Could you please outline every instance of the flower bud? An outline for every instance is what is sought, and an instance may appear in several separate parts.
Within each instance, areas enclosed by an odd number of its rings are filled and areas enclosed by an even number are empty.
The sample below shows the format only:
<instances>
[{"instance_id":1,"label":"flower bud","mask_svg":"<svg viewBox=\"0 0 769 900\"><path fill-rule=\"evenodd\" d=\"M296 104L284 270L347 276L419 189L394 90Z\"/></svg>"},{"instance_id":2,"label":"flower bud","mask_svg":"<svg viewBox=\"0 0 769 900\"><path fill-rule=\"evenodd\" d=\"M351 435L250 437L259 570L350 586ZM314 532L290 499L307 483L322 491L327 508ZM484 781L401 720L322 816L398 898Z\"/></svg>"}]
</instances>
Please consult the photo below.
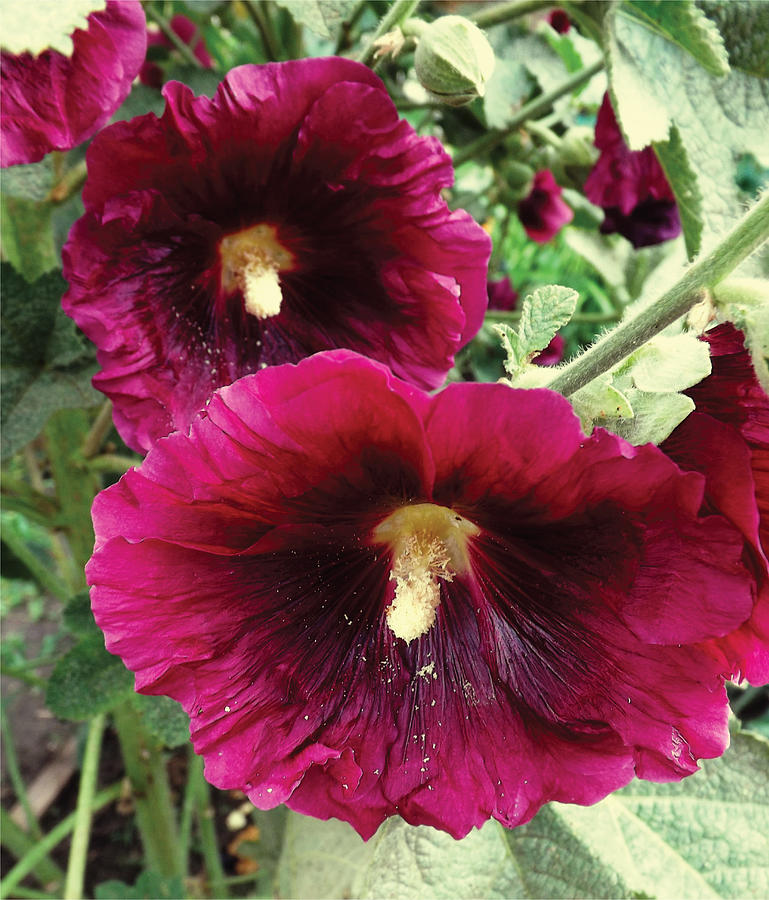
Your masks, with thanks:
<instances>
[{"instance_id":1,"label":"flower bud","mask_svg":"<svg viewBox=\"0 0 769 900\"><path fill-rule=\"evenodd\" d=\"M424 88L439 101L452 106L461 106L484 94L486 83L494 70L495 59L493 51L482 31L470 21L460 16L449 15L439 18L427 26L419 38L414 61L417 77Z\"/></svg>"}]
</instances>

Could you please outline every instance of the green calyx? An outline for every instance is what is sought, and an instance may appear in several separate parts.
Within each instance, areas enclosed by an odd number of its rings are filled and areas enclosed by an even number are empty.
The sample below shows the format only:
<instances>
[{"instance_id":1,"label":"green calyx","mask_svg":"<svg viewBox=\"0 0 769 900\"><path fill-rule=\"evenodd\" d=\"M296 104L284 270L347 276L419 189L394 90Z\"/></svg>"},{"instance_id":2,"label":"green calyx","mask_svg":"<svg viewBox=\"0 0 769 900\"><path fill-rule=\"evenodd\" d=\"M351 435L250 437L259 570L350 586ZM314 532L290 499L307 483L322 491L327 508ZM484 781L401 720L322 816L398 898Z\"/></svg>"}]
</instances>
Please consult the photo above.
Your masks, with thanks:
<instances>
[{"instance_id":1,"label":"green calyx","mask_svg":"<svg viewBox=\"0 0 769 900\"><path fill-rule=\"evenodd\" d=\"M454 106L463 105L484 94L486 85L493 71L495 63L494 53L482 31L470 21L460 16L449 15L439 18L423 29L418 42L414 61L417 77L424 88L439 101Z\"/></svg>"}]
</instances>

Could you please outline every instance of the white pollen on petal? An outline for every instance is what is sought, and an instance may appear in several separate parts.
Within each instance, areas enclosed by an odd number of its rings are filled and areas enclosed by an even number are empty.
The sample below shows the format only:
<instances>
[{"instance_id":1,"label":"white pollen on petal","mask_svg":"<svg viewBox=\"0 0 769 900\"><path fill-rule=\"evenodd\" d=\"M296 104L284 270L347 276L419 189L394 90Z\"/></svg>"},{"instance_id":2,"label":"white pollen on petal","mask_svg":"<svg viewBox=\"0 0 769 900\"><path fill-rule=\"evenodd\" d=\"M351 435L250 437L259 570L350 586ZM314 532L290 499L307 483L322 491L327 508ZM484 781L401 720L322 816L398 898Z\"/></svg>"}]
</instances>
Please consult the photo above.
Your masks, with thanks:
<instances>
[{"instance_id":1,"label":"white pollen on petal","mask_svg":"<svg viewBox=\"0 0 769 900\"><path fill-rule=\"evenodd\" d=\"M268 318L276 315L280 312L282 300L282 293L278 271L274 268L255 263L246 268L243 273L243 291L246 311L250 314L262 319Z\"/></svg>"}]
</instances>

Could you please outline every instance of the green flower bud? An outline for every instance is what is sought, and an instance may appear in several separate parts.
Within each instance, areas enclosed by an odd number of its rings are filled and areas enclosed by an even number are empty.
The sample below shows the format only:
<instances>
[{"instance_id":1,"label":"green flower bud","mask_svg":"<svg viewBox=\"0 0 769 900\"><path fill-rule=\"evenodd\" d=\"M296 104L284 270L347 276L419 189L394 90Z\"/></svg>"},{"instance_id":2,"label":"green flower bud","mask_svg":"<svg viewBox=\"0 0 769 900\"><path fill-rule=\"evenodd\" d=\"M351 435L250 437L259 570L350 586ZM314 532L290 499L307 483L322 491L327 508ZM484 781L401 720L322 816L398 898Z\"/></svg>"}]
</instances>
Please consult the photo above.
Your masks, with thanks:
<instances>
[{"instance_id":1,"label":"green flower bud","mask_svg":"<svg viewBox=\"0 0 769 900\"><path fill-rule=\"evenodd\" d=\"M419 38L414 61L417 77L424 88L439 101L454 106L461 106L484 94L486 83L494 70L495 59L493 51L482 31L470 21L460 16L449 15L439 18L427 26Z\"/></svg>"}]
</instances>

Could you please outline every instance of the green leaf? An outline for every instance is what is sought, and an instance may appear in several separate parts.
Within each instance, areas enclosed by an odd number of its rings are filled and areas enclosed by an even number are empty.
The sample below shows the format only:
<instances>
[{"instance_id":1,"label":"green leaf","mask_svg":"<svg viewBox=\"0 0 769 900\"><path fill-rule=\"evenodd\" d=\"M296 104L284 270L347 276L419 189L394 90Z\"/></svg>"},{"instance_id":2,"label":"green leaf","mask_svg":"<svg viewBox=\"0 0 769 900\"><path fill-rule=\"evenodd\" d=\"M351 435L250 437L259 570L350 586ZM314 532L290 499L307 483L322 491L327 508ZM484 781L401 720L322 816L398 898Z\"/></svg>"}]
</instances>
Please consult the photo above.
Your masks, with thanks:
<instances>
[{"instance_id":1,"label":"green leaf","mask_svg":"<svg viewBox=\"0 0 769 900\"><path fill-rule=\"evenodd\" d=\"M645 26L688 52L707 70L715 75L727 75L730 68L724 41L716 25L694 4L693 0L679 0L673 3L660 0L628 0L624 7L626 13L635 18Z\"/></svg>"},{"instance_id":2,"label":"green leaf","mask_svg":"<svg viewBox=\"0 0 769 900\"><path fill-rule=\"evenodd\" d=\"M698 0L697 4L709 18L714 21L724 39L729 59L730 65L752 75L765 78L769 77L769 55L766 50L769 45L769 7L768 3L751 0Z\"/></svg>"},{"instance_id":3,"label":"green leaf","mask_svg":"<svg viewBox=\"0 0 769 900\"><path fill-rule=\"evenodd\" d=\"M141 715L146 728L167 748L175 748L187 744L190 739L190 722L189 718L180 704L168 697L136 694L131 698Z\"/></svg>"},{"instance_id":4,"label":"green leaf","mask_svg":"<svg viewBox=\"0 0 769 900\"><path fill-rule=\"evenodd\" d=\"M635 390L630 390L627 397L632 404L634 414L632 419L618 418L612 421L597 421L593 424L604 426L633 445L639 446L649 442L660 445L672 432L695 408L695 404L688 396L679 393L661 394Z\"/></svg>"},{"instance_id":5,"label":"green leaf","mask_svg":"<svg viewBox=\"0 0 769 900\"><path fill-rule=\"evenodd\" d=\"M697 338L695 334L688 332L676 335L659 335L645 344L626 361L621 364L620 371L632 378L633 386L640 390L659 394L672 393L684 390L700 382L712 372L708 345Z\"/></svg>"},{"instance_id":6,"label":"green leaf","mask_svg":"<svg viewBox=\"0 0 769 900\"><path fill-rule=\"evenodd\" d=\"M494 129L504 129L508 124L517 110L531 91L532 81L525 67L519 61L497 57L495 68L487 83L483 103L484 113L488 127Z\"/></svg>"},{"instance_id":7,"label":"green leaf","mask_svg":"<svg viewBox=\"0 0 769 900\"><path fill-rule=\"evenodd\" d=\"M63 611L63 624L71 633L81 637L92 636L101 636L101 632L95 622L91 608L90 597L88 591L83 591L72 597L68 602Z\"/></svg>"},{"instance_id":8,"label":"green leaf","mask_svg":"<svg viewBox=\"0 0 769 900\"><path fill-rule=\"evenodd\" d=\"M154 872L141 872L133 887L115 878L101 883L95 886L94 893L96 900L184 900L188 896L182 878L178 876L162 876Z\"/></svg>"},{"instance_id":9,"label":"green leaf","mask_svg":"<svg viewBox=\"0 0 769 900\"><path fill-rule=\"evenodd\" d=\"M579 296L573 289L556 285L549 285L536 290L526 297L522 305L520 320L515 331L506 325L494 326L502 339L503 347L508 355L505 367L512 380L520 375L533 357L548 346L558 330L570 320L575 311Z\"/></svg>"},{"instance_id":10,"label":"green leaf","mask_svg":"<svg viewBox=\"0 0 769 900\"><path fill-rule=\"evenodd\" d=\"M702 770L678 783L660 784L637 780L592 807L550 803L530 823L508 831L492 821L458 842L446 834L425 826L414 828L395 818L386 822L368 844L374 849L362 876L352 883L352 897L397 897L401 900L462 897L575 898L710 898L765 897L769 891L769 742L745 731L732 735L732 745L722 759L703 761ZM337 853L347 861L356 848L340 842Z\"/></svg>"},{"instance_id":11,"label":"green leaf","mask_svg":"<svg viewBox=\"0 0 769 900\"><path fill-rule=\"evenodd\" d=\"M0 170L0 191L3 195L22 198L33 201L44 201L48 196L53 185L53 164L51 156L46 156L42 161L33 164L13 166Z\"/></svg>"},{"instance_id":12,"label":"green leaf","mask_svg":"<svg viewBox=\"0 0 769 900\"><path fill-rule=\"evenodd\" d=\"M374 842L365 843L349 824L337 820L321 821L288 811L283 847L277 873L278 895L282 897L300 898L317 898L360 897L361 878L374 849Z\"/></svg>"},{"instance_id":13,"label":"green leaf","mask_svg":"<svg viewBox=\"0 0 769 900\"><path fill-rule=\"evenodd\" d=\"M119 658L108 653L104 646L103 635L99 634L84 638L58 661L50 677L46 694L46 704L54 715L62 719L85 720L99 713L108 711L133 692L133 675L124 666Z\"/></svg>"},{"instance_id":14,"label":"green leaf","mask_svg":"<svg viewBox=\"0 0 769 900\"><path fill-rule=\"evenodd\" d=\"M26 280L31 282L58 266L59 262L55 247L52 223L53 206L49 203L33 201L23 197L7 194L0 197L0 229L2 233L2 247L3 255Z\"/></svg>"},{"instance_id":15,"label":"green leaf","mask_svg":"<svg viewBox=\"0 0 769 900\"><path fill-rule=\"evenodd\" d=\"M687 197L691 196L695 179L701 200L701 212L692 207L693 216L701 218L702 246L706 246L729 228L742 212L736 180L736 161L744 153L754 153L761 159L766 147L766 135L769 131L769 82L735 70L720 78L707 72L689 52L640 20L625 7L617 5L607 17L605 39L613 104L629 145L633 150L671 138L671 152L676 151L678 139L670 133L671 124L676 126L689 163L680 170L668 160L668 173L674 192L686 206L688 241L696 246Z\"/></svg>"},{"instance_id":16,"label":"green leaf","mask_svg":"<svg viewBox=\"0 0 769 900\"><path fill-rule=\"evenodd\" d=\"M570 398L575 411L581 420L583 431L589 434L597 423L606 423L618 419L630 418L634 417L634 411L626 395L612 384L613 375L608 374L594 380L578 391Z\"/></svg>"},{"instance_id":17,"label":"green leaf","mask_svg":"<svg viewBox=\"0 0 769 900\"><path fill-rule=\"evenodd\" d=\"M59 272L51 272L31 284L4 262L0 270L2 284L1 389L2 458L6 458L35 437L53 412L62 409L97 405L103 400L91 386L90 380L96 369L93 350L78 333L74 323L64 315L60 307L60 301L66 285Z\"/></svg>"},{"instance_id":18,"label":"green leaf","mask_svg":"<svg viewBox=\"0 0 769 900\"><path fill-rule=\"evenodd\" d=\"M277 0L278 5L286 9L297 23L305 26L322 37L327 38L332 38L336 30L352 13L356 5L356 0Z\"/></svg>"},{"instance_id":19,"label":"green leaf","mask_svg":"<svg viewBox=\"0 0 769 900\"><path fill-rule=\"evenodd\" d=\"M591 808L553 804L553 811L603 863L611 865L623 878L633 892L660 898L761 898L769 895L769 741L745 732L732 734L732 745L722 759L702 761L702 770L678 783L660 784L637 780Z\"/></svg>"},{"instance_id":20,"label":"green leaf","mask_svg":"<svg viewBox=\"0 0 769 900\"><path fill-rule=\"evenodd\" d=\"M678 129L675 125L671 125L670 141L653 143L654 149L667 178L673 189L679 213L688 256L691 259L699 253L701 243L702 225L702 198L696 174L692 169Z\"/></svg>"},{"instance_id":21,"label":"green leaf","mask_svg":"<svg viewBox=\"0 0 769 900\"><path fill-rule=\"evenodd\" d=\"M57 3L34 3L30 4L8 3L3 6L3 26L0 41L2 49L17 55L26 52L36 55L49 48L68 56L72 54L74 48L71 35L77 29L88 29L87 17L90 13L105 9L106 0L57 0Z\"/></svg>"}]
</instances>

